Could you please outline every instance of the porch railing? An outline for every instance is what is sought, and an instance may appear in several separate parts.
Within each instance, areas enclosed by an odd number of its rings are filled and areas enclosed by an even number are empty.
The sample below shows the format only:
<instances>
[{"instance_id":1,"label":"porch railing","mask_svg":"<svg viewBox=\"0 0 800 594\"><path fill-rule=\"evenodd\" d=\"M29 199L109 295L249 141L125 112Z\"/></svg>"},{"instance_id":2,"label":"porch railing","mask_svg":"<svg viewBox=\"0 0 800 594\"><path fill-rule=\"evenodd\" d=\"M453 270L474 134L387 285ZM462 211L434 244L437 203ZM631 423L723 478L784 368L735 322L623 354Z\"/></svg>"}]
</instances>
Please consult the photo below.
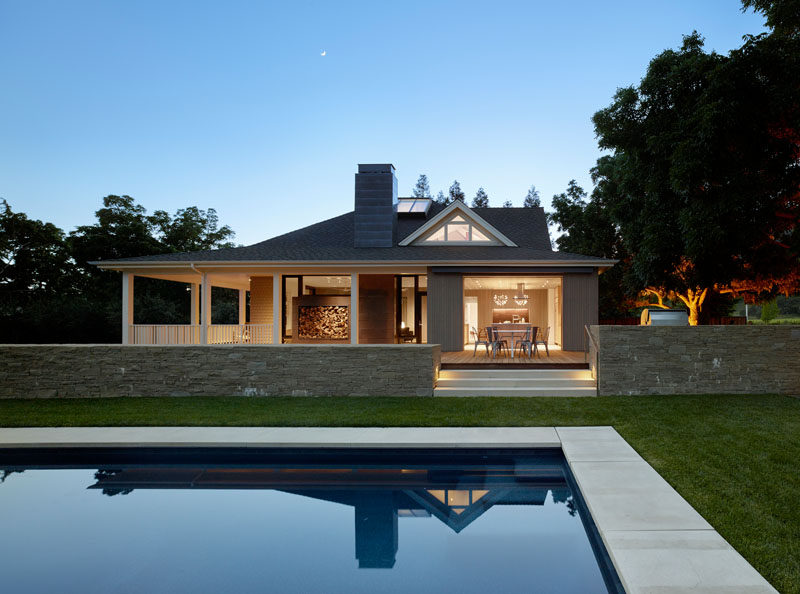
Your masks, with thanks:
<instances>
[{"instance_id":1,"label":"porch railing","mask_svg":"<svg viewBox=\"0 0 800 594\"><path fill-rule=\"evenodd\" d=\"M129 326L129 343L140 345L184 345L203 344L203 325L144 325L138 324ZM208 328L208 344L271 344L273 324L245 324L215 325L211 324Z\"/></svg>"},{"instance_id":2,"label":"porch railing","mask_svg":"<svg viewBox=\"0 0 800 594\"><path fill-rule=\"evenodd\" d=\"M208 344L272 344L272 337L273 324L240 324L222 325L217 324L208 326Z\"/></svg>"},{"instance_id":3,"label":"porch railing","mask_svg":"<svg viewBox=\"0 0 800 594\"><path fill-rule=\"evenodd\" d=\"M130 344L146 345L182 345L201 344L201 326L197 325L144 325L138 324L129 326L129 340Z\"/></svg>"}]
</instances>

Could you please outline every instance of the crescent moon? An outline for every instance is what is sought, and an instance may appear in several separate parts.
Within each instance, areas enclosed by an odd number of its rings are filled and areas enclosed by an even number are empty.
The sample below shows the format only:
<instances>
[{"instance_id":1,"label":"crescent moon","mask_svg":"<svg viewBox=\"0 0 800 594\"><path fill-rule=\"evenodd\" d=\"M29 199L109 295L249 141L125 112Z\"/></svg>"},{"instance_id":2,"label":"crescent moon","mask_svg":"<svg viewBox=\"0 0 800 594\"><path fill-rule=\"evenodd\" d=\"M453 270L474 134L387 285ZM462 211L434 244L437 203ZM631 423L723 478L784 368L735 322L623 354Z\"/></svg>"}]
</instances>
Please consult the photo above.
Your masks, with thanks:
<instances>
[{"instance_id":1,"label":"crescent moon","mask_svg":"<svg viewBox=\"0 0 800 594\"><path fill-rule=\"evenodd\" d=\"M322 56L326 56L326 51L324 50L319 54Z\"/></svg>"}]
</instances>

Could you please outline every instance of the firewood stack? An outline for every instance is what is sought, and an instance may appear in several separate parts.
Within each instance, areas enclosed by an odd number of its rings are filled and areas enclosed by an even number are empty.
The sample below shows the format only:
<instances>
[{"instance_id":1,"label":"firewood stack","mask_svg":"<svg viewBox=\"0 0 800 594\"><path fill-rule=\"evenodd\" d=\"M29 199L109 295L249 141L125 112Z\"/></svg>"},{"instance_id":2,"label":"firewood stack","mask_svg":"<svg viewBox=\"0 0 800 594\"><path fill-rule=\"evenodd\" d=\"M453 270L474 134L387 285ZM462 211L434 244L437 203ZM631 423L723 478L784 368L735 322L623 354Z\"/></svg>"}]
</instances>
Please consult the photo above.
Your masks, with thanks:
<instances>
[{"instance_id":1,"label":"firewood stack","mask_svg":"<svg viewBox=\"0 0 800 594\"><path fill-rule=\"evenodd\" d=\"M300 339L325 340L347 339L349 326L349 308L345 306L303 306L298 309L298 330Z\"/></svg>"}]
</instances>

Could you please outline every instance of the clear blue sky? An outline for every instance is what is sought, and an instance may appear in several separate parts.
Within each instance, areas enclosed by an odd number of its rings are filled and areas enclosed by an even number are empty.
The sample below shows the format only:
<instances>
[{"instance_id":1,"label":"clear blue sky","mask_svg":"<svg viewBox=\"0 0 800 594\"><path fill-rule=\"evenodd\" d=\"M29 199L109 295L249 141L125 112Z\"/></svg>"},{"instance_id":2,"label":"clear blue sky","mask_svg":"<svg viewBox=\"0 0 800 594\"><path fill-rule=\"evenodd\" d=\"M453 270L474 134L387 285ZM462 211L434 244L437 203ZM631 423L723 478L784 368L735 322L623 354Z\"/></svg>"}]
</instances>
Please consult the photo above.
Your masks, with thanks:
<instances>
[{"instance_id":1,"label":"clear blue sky","mask_svg":"<svg viewBox=\"0 0 800 594\"><path fill-rule=\"evenodd\" d=\"M217 208L221 221L234 227L237 242L248 244L351 210L356 163L391 162L396 166L401 195L408 195L420 172L429 176L434 194L457 178L470 199L482 185L496 207L508 198L519 206L530 184L539 187L545 204L574 177L589 190L589 171L599 154L589 117L610 102L616 88L639 82L650 59L695 29L705 36L708 47L724 53L741 44L742 34L763 31L763 17L741 12L739 0L646 0L538 2L386 2L82 1L0 0L0 194L17 210L69 229L92 222L103 195L128 193L149 210L193 206Z\"/></svg>"}]
</instances>

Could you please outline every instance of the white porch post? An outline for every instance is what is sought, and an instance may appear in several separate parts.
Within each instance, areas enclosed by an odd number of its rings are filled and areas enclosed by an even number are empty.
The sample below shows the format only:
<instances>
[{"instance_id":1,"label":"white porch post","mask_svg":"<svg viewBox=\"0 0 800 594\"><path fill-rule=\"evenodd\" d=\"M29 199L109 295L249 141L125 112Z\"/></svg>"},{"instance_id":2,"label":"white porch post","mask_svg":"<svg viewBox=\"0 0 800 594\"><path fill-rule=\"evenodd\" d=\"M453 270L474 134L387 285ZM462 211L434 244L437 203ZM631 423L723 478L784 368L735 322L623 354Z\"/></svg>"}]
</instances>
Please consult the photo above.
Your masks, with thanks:
<instances>
[{"instance_id":1,"label":"white porch post","mask_svg":"<svg viewBox=\"0 0 800 594\"><path fill-rule=\"evenodd\" d=\"M122 324L122 344L131 344L130 327L133 323L134 305L134 273L123 272L122 277L122 314L121 318Z\"/></svg>"},{"instance_id":2,"label":"white porch post","mask_svg":"<svg viewBox=\"0 0 800 594\"><path fill-rule=\"evenodd\" d=\"M358 273L351 273L350 318L350 340L351 344L358 344L358 302L359 290Z\"/></svg>"},{"instance_id":3,"label":"white porch post","mask_svg":"<svg viewBox=\"0 0 800 594\"><path fill-rule=\"evenodd\" d=\"M201 337L201 344L208 344L209 334L209 327L211 324L211 286L208 273L203 272L202 275L202 286L201 284L202 301L201 310L202 314Z\"/></svg>"},{"instance_id":4,"label":"white porch post","mask_svg":"<svg viewBox=\"0 0 800 594\"><path fill-rule=\"evenodd\" d=\"M273 296L272 300L273 318L273 333L272 344L281 344L281 319L282 321L281 312L282 308L281 295L281 273L273 273Z\"/></svg>"},{"instance_id":5,"label":"white porch post","mask_svg":"<svg viewBox=\"0 0 800 594\"><path fill-rule=\"evenodd\" d=\"M242 325L246 324L246 289L238 289L238 304L239 324Z\"/></svg>"},{"instance_id":6,"label":"white porch post","mask_svg":"<svg viewBox=\"0 0 800 594\"><path fill-rule=\"evenodd\" d=\"M190 314L190 324L195 326L200 324L200 302L199 304L200 294L199 285L195 283L190 283L190 290L191 309Z\"/></svg>"}]
</instances>

